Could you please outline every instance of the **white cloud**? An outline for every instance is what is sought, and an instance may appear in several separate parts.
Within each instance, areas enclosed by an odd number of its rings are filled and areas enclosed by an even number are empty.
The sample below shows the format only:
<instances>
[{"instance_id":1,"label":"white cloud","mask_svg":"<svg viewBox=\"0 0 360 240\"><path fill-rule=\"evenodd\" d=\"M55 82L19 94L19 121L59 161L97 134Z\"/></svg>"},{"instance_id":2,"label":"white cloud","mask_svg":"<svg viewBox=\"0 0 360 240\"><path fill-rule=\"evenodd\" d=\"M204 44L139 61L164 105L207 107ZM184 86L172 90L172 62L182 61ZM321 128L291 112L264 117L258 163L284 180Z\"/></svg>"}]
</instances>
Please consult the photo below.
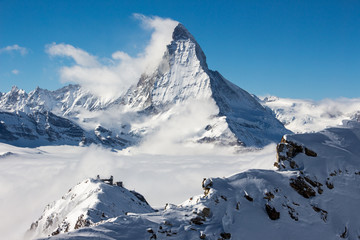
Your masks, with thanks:
<instances>
[{"instance_id":1,"label":"white cloud","mask_svg":"<svg viewBox=\"0 0 360 240\"><path fill-rule=\"evenodd\" d=\"M72 66L65 66L60 69L61 82L74 82L79 84L101 98L105 101L116 98L126 91L131 85L136 84L142 73L150 73L155 70L161 60L163 55L166 50L166 46L171 42L172 37L172 33L178 22L170 19L165 19L158 17L149 17L138 14L134 14L135 18L140 20L144 28L149 29L153 31L149 43L143 52L134 57L129 56L126 52L117 51L112 54L112 60L105 64L99 61L97 57L92 55L81 49L68 44L63 43L59 44L53 43L46 46L46 51L50 56L71 57L76 63Z\"/></svg>"},{"instance_id":2,"label":"white cloud","mask_svg":"<svg viewBox=\"0 0 360 240\"><path fill-rule=\"evenodd\" d=\"M85 67L95 67L99 66L99 64L95 56L93 56L81 49L68 44L62 44L64 43L59 44L53 43L46 46L46 51L49 55L54 56L70 57L73 58L77 65L79 65Z\"/></svg>"},{"instance_id":3,"label":"white cloud","mask_svg":"<svg viewBox=\"0 0 360 240\"><path fill-rule=\"evenodd\" d=\"M19 74L19 70L15 69L11 71L13 73L11 74L18 75Z\"/></svg>"},{"instance_id":4,"label":"white cloud","mask_svg":"<svg viewBox=\"0 0 360 240\"><path fill-rule=\"evenodd\" d=\"M17 51L22 55L24 56L25 55L29 52L28 51L25 47L22 47L16 44L15 44L11 46L7 46L5 47L0 49L0 54L3 53Z\"/></svg>"}]
</instances>

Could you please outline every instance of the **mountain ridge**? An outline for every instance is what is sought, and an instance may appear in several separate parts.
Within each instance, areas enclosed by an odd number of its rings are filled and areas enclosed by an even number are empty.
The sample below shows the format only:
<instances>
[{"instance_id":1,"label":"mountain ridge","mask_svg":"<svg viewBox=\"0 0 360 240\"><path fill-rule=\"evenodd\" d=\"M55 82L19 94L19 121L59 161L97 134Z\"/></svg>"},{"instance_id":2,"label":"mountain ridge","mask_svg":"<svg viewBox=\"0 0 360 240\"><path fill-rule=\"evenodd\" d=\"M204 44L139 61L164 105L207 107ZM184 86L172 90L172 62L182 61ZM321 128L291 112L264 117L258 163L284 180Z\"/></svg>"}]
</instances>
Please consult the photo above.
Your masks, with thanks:
<instances>
[{"instance_id":1,"label":"mountain ridge","mask_svg":"<svg viewBox=\"0 0 360 240\"><path fill-rule=\"evenodd\" d=\"M192 114L186 109L179 113L181 106L202 105L207 102L203 107L204 111L200 117L202 126L194 126L192 132L184 139L179 139L180 142L206 143L244 147L263 147L272 142L276 142L285 134L290 132L265 108L254 99L249 93L225 79L220 73L208 69L204 52L191 34L182 24L178 24L173 31L171 42L168 46L161 61L153 73L142 75L137 84L133 85L123 96L108 102L103 101L78 85L70 85L54 91L50 91L38 88L28 94L24 91L16 88L0 97L0 108L4 111L22 111L28 113L49 111L59 116L70 120L81 127L86 132L92 132L98 125L112 132L117 136L124 134L121 126L127 125L129 130L125 135L133 140L128 142L137 143L142 139L150 134L155 133L169 120L173 118L174 114L181 115L191 118ZM101 115L111 116L119 125L105 123L110 121L101 117ZM162 122L155 122L154 118L163 119ZM125 122L120 122L119 117L126 118ZM117 146L121 149L125 146ZM139 119L143 119L141 123Z\"/></svg>"}]
</instances>

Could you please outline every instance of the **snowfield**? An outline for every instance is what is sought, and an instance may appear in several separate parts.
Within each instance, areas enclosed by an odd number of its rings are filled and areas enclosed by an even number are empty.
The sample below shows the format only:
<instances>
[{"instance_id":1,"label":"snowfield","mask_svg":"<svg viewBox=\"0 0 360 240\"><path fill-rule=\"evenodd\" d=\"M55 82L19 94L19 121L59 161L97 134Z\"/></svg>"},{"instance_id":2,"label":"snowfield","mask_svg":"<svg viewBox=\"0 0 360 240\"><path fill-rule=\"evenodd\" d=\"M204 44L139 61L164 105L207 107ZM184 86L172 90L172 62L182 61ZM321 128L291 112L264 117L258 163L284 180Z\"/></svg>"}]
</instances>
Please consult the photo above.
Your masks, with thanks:
<instances>
[{"instance_id":1,"label":"snowfield","mask_svg":"<svg viewBox=\"0 0 360 240\"><path fill-rule=\"evenodd\" d=\"M360 123L353 121L345 121L343 127L329 128L320 132L295 135L286 135L277 147L278 158L277 163L279 170L266 170L254 169L246 170L229 177L205 178L202 183L203 194L191 197L180 205L169 204L155 212L129 213L88 225L77 230L62 234L55 234L49 239L266 239L355 239L360 237L360 211L358 207L360 199L360 151L358 147L360 143Z\"/></svg>"}]
</instances>

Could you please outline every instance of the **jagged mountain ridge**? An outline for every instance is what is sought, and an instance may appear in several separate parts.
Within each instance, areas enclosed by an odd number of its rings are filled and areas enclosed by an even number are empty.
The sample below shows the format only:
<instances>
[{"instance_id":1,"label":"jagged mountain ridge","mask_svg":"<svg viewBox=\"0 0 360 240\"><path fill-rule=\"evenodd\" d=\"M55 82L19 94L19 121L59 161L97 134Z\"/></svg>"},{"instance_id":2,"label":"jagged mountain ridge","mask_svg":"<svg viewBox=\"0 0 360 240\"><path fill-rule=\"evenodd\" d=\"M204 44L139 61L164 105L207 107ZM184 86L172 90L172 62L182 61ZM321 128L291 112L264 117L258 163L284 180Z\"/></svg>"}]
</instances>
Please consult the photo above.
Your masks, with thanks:
<instances>
[{"instance_id":1,"label":"jagged mountain ridge","mask_svg":"<svg viewBox=\"0 0 360 240\"><path fill-rule=\"evenodd\" d=\"M360 175L360 152L358 148L360 141L360 122L348 121L341 127L327 129L321 132L285 136L277 147L278 151L278 158L276 162L280 170L260 170L254 169L239 173L227 178L212 178L204 179L202 186L204 190L204 195L192 197L180 205L167 204L164 209L157 212L121 215L103 222L65 234L61 234L48 239L78 239L82 237L89 239L248 239L355 239L359 237L359 212L358 208Z\"/></svg>"},{"instance_id":2,"label":"jagged mountain ridge","mask_svg":"<svg viewBox=\"0 0 360 240\"><path fill-rule=\"evenodd\" d=\"M3 142L22 147L37 147L47 145L79 145L100 144L108 147L117 148L127 147L132 140L123 135L122 137L115 135L110 131L100 126L97 126L94 131L86 131L74 122L62 117L60 117L48 111L37 111L28 114L19 111L15 112L0 112L0 142Z\"/></svg>"},{"instance_id":3,"label":"jagged mountain ridge","mask_svg":"<svg viewBox=\"0 0 360 240\"><path fill-rule=\"evenodd\" d=\"M0 99L0 109L7 111L22 111L26 113L31 113L35 111L50 111L60 116L68 118L84 128L88 128L89 122L93 122L92 129L98 126L94 124L103 121L98 118L86 118L82 117L84 111L95 112L118 111L118 116L125 114L118 109L123 106L130 113L139 116L135 119L145 118L144 122L138 128L131 119L123 124L130 126L126 136L133 139L133 143L160 128L161 122L155 127L145 122L155 123L149 120L149 116L159 116L165 121L173 116L177 106L192 105L192 102L208 102L214 110L201 117L208 120L208 124L197 126L190 137L180 141L189 141L201 143L208 142L218 144L257 147L262 147L269 143L278 141L284 133L289 133L279 121L251 95L242 89L228 81L217 72L208 69L205 55L194 38L183 25L179 24L174 30L171 42L168 46L163 58L153 74L143 74L137 84L129 89L126 94L112 101L104 102L79 86L71 85L55 91L49 91L38 88L28 94L21 90L14 88L8 93L2 95ZM106 129L120 136L120 127L101 125Z\"/></svg>"}]
</instances>

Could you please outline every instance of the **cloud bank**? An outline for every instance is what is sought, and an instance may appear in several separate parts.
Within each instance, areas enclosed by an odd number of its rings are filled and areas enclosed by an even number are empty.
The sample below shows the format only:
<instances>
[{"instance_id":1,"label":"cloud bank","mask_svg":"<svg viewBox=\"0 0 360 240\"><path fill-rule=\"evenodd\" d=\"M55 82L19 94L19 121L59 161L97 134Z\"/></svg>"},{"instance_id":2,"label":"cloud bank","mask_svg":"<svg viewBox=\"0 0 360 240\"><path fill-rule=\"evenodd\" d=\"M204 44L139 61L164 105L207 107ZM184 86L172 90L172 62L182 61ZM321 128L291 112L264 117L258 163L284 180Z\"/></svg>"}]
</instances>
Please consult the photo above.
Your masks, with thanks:
<instances>
[{"instance_id":1,"label":"cloud bank","mask_svg":"<svg viewBox=\"0 0 360 240\"><path fill-rule=\"evenodd\" d=\"M138 153L127 154L122 152L115 153L97 146L91 146L86 148L69 146L51 146L36 148L20 148L0 143L0 155L10 151L13 155L0 160L0 211L3 217L0 226L1 239L14 240L19 240L30 227L31 223L38 219L46 205L61 198L68 190L79 182L89 177L94 177L98 174L104 177L113 175L116 181L123 181L126 188L137 191L144 195L152 206L163 207L167 202L177 204L197 194L202 194L201 182L203 177L226 176L234 173L234 165L237 172L253 168L272 169L275 158L275 144L269 146L260 151L244 153L240 155L216 155L212 152L194 155L154 155Z\"/></svg>"},{"instance_id":2,"label":"cloud bank","mask_svg":"<svg viewBox=\"0 0 360 240\"><path fill-rule=\"evenodd\" d=\"M6 46L6 47L0 49L0 54L3 53L19 52L22 56L26 55L28 52L28 50L24 47L22 47L16 44L10 46Z\"/></svg>"},{"instance_id":3,"label":"cloud bank","mask_svg":"<svg viewBox=\"0 0 360 240\"><path fill-rule=\"evenodd\" d=\"M162 58L167 46L172 41L172 33L178 22L170 19L166 19L158 17L149 17L139 14L134 14L134 17L139 20L144 28L153 31L149 43L144 50L135 57L131 57L127 53L120 51L113 52L109 63L102 63L99 58L81 49L68 44L62 43L58 44L54 43L46 45L46 51L50 56L65 57L71 57L75 63L71 66L63 66L60 70L60 77L62 82L70 82L77 83L99 97L104 101L108 101L119 96L127 90L131 85L136 84L142 73L150 73L155 70Z\"/></svg>"}]
</instances>

